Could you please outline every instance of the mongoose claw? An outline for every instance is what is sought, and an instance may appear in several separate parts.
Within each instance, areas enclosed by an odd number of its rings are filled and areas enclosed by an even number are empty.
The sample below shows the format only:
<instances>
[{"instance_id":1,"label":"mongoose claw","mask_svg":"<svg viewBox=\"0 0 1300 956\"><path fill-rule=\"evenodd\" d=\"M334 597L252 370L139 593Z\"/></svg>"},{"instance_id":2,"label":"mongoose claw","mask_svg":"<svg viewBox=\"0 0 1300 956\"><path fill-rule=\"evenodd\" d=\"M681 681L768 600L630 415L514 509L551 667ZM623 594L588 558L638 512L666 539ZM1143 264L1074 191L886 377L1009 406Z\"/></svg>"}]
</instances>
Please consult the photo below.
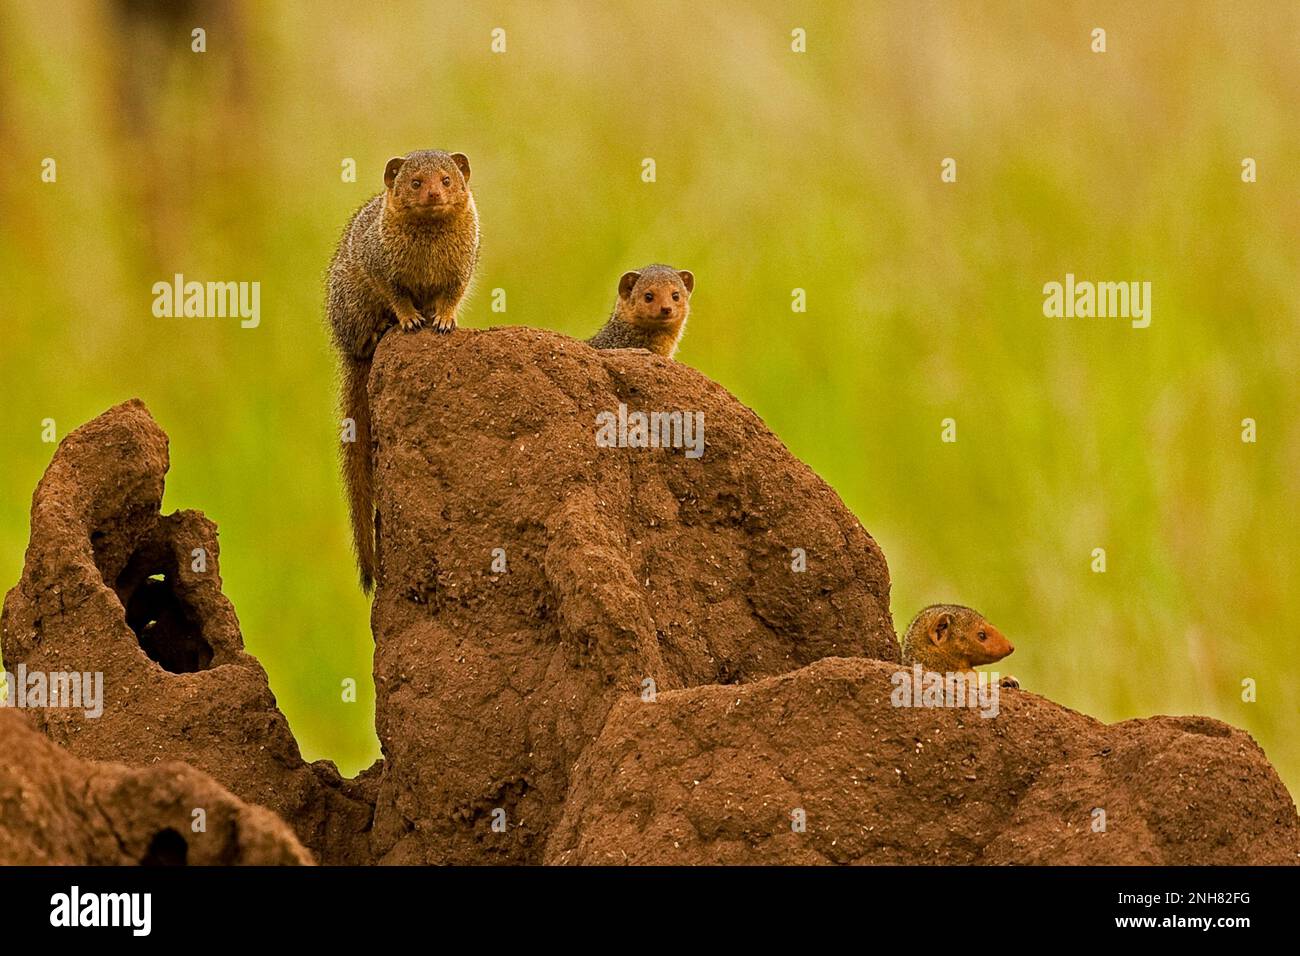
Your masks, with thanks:
<instances>
[{"instance_id":1,"label":"mongoose claw","mask_svg":"<svg viewBox=\"0 0 1300 956\"><path fill-rule=\"evenodd\" d=\"M444 334L448 334L455 330L456 326L456 321L454 317L438 315L432 321L433 328L438 332Z\"/></svg>"},{"instance_id":2,"label":"mongoose claw","mask_svg":"<svg viewBox=\"0 0 1300 956\"><path fill-rule=\"evenodd\" d=\"M424 318L417 311L408 316L398 316L398 322L402 331L407 332L415 331L423 326Z\"/></svg>"},{"instance_id":3,"label":"mongoose claw","mask_svg":"<svg viewBox=\"0 0 1300 956\"><path fill-rule=\"evenodd\" d=\"M1020 683L1017 678L1011 675L1008 675L1001 678L1000 683L1000 687L1015 689L1019 689Z\"/></svg>"}]
</instances>

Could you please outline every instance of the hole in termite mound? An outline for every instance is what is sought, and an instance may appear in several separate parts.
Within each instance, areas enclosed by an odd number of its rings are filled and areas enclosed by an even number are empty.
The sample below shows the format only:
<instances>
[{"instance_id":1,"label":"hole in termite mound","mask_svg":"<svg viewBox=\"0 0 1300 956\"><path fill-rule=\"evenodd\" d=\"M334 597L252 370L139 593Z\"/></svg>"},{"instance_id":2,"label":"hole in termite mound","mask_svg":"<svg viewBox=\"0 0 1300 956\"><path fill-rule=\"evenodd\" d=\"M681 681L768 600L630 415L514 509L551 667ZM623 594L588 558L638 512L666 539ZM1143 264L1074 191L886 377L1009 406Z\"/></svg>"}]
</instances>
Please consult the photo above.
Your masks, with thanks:
<instances>
[{"instance_id":1,"label":"hole in termite mound","mask_svg":"<svg viewBox=\"0 0 1300 956\"><path fill-rule=\"evenodd\" d=\"M174 828L165 828L154 835L144 856L139 863L143 866L187 866L188 844L184 837Z\"/></svg>"},{"instance_id":2,"label":"hole in termite mound","mask_svg":"<svg viewBox=\"0 0 1300 956\"><path fill-rule=\"evenodd\" d=\"M115 590L125 609L126 620L147 656L168 671L174 673L190 673L208 669L213 659L213 649L204 637L201 618L177 590L178 570L170 549L146 546L133 554L118 579Z\"/></svg>"}]
</instances>

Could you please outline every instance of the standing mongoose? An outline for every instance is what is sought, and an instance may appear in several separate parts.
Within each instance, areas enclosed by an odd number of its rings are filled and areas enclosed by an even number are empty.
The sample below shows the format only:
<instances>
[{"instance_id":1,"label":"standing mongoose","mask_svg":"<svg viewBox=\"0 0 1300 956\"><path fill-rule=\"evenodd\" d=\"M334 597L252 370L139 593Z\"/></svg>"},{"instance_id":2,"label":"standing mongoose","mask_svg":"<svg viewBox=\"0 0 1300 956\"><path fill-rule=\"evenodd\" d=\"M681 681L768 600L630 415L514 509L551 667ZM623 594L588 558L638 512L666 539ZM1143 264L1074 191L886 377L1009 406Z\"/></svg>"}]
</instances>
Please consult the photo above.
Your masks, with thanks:
<instances>
[{"instance_id":1,"label":"standing mongoose","mask_svg":"<svg viewBox=\"0 0 1300 956\"><path fill-rule=\"evenodd\" d=\"M934 605L925 608L916 615L909 626L902 641L902 661L908 665L919 663L926 672L957 673L971 671L977 666L996 662L1012 653L1015 648L1008 639L974 609L956 605Z\"/></svg>"},{"instance_id":2,"label":"standing mongoose","mask_svg":"<svg viewBox=\"0 0 1300 956\"><path fill-rule=\"evenodd\" d=\"M469 187L470 165L465 154L426 150L389 160L384 173L385 191L371 198L350 220L331 262L328 280L327 314L342 373L340 408L342 417L354 421L354 440L342 443L342 468L347 489L355 549L362 588L369 593L376 575L372 445L367 385L374 351L382 335L395 324L409 333L427 322L443 334L455 330L457 309L466 293L478 258L480 231L474 199Z\"/></svg>"},{"instance_id":3,"label":"standing mongoose","mask_svg":"<svg viewBox=\"0 0 1300 956\"><path fill-rule=\"evenodd\" d=\"M694 275L688 271L679 271L665 265L651 264L638 271L627 272L620 279L617 298L612 314L602 329L586 342L598 349L643 349L668 358L672 357L683 334L689 311L689 302L694 286Z\"/></svg>"}]
</instances>

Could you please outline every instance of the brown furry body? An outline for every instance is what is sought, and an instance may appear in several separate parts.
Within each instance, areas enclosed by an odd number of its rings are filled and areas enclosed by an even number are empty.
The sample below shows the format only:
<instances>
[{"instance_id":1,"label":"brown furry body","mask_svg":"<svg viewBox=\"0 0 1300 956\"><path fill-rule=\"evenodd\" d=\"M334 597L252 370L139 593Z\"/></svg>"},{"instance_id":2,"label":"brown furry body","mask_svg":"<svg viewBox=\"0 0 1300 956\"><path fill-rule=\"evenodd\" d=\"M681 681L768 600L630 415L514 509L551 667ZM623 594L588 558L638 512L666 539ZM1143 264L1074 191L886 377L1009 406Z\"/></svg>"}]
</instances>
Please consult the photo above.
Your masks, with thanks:
<instances>
[{"instance_id":1,"label":"brown furry body","mask_svg":"<svg viewBox=\"0 0 1300 956\"><path fill-rule=\"evenodd\" d=\"M469 182L469 161L461 154L421 150L389 161L385 175L385 191L369 200L351 219L330 264L326 310L333 341L339 353L342 377L340 413L355 422L355 441L342 444L342 469L347 488L356 554L363 590L370 591L376 574L373 499L373 455L367 384L373 354L382 335L395 324L410 332L427 322L441 333L455 329L457 310L468 289L479 255L479 222Z\"/></svg>"}]
</instances>

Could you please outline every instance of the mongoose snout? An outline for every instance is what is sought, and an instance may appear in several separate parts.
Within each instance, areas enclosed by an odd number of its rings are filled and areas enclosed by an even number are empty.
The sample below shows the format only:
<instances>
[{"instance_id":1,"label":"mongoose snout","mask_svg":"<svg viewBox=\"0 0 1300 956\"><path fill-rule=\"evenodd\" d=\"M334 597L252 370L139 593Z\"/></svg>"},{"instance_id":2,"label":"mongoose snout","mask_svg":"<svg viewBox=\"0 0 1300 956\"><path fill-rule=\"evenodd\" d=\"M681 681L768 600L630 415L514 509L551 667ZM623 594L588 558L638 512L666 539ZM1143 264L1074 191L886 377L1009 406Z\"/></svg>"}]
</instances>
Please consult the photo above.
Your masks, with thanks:
<instances>
[{"instance_id":1,"label":"mongoose snout","mask_svg":"<svg viewBox=\"0 0 1300 956\"><path fill-rule=\"evenodd\" d=\"M976 650L982 653L976 654L972 662L977 665L982 664L993 663L1011 654L1015 649L1013 644L998 630L985 622L985 625L976 631Z\"/></svg>"}]
</instances>

